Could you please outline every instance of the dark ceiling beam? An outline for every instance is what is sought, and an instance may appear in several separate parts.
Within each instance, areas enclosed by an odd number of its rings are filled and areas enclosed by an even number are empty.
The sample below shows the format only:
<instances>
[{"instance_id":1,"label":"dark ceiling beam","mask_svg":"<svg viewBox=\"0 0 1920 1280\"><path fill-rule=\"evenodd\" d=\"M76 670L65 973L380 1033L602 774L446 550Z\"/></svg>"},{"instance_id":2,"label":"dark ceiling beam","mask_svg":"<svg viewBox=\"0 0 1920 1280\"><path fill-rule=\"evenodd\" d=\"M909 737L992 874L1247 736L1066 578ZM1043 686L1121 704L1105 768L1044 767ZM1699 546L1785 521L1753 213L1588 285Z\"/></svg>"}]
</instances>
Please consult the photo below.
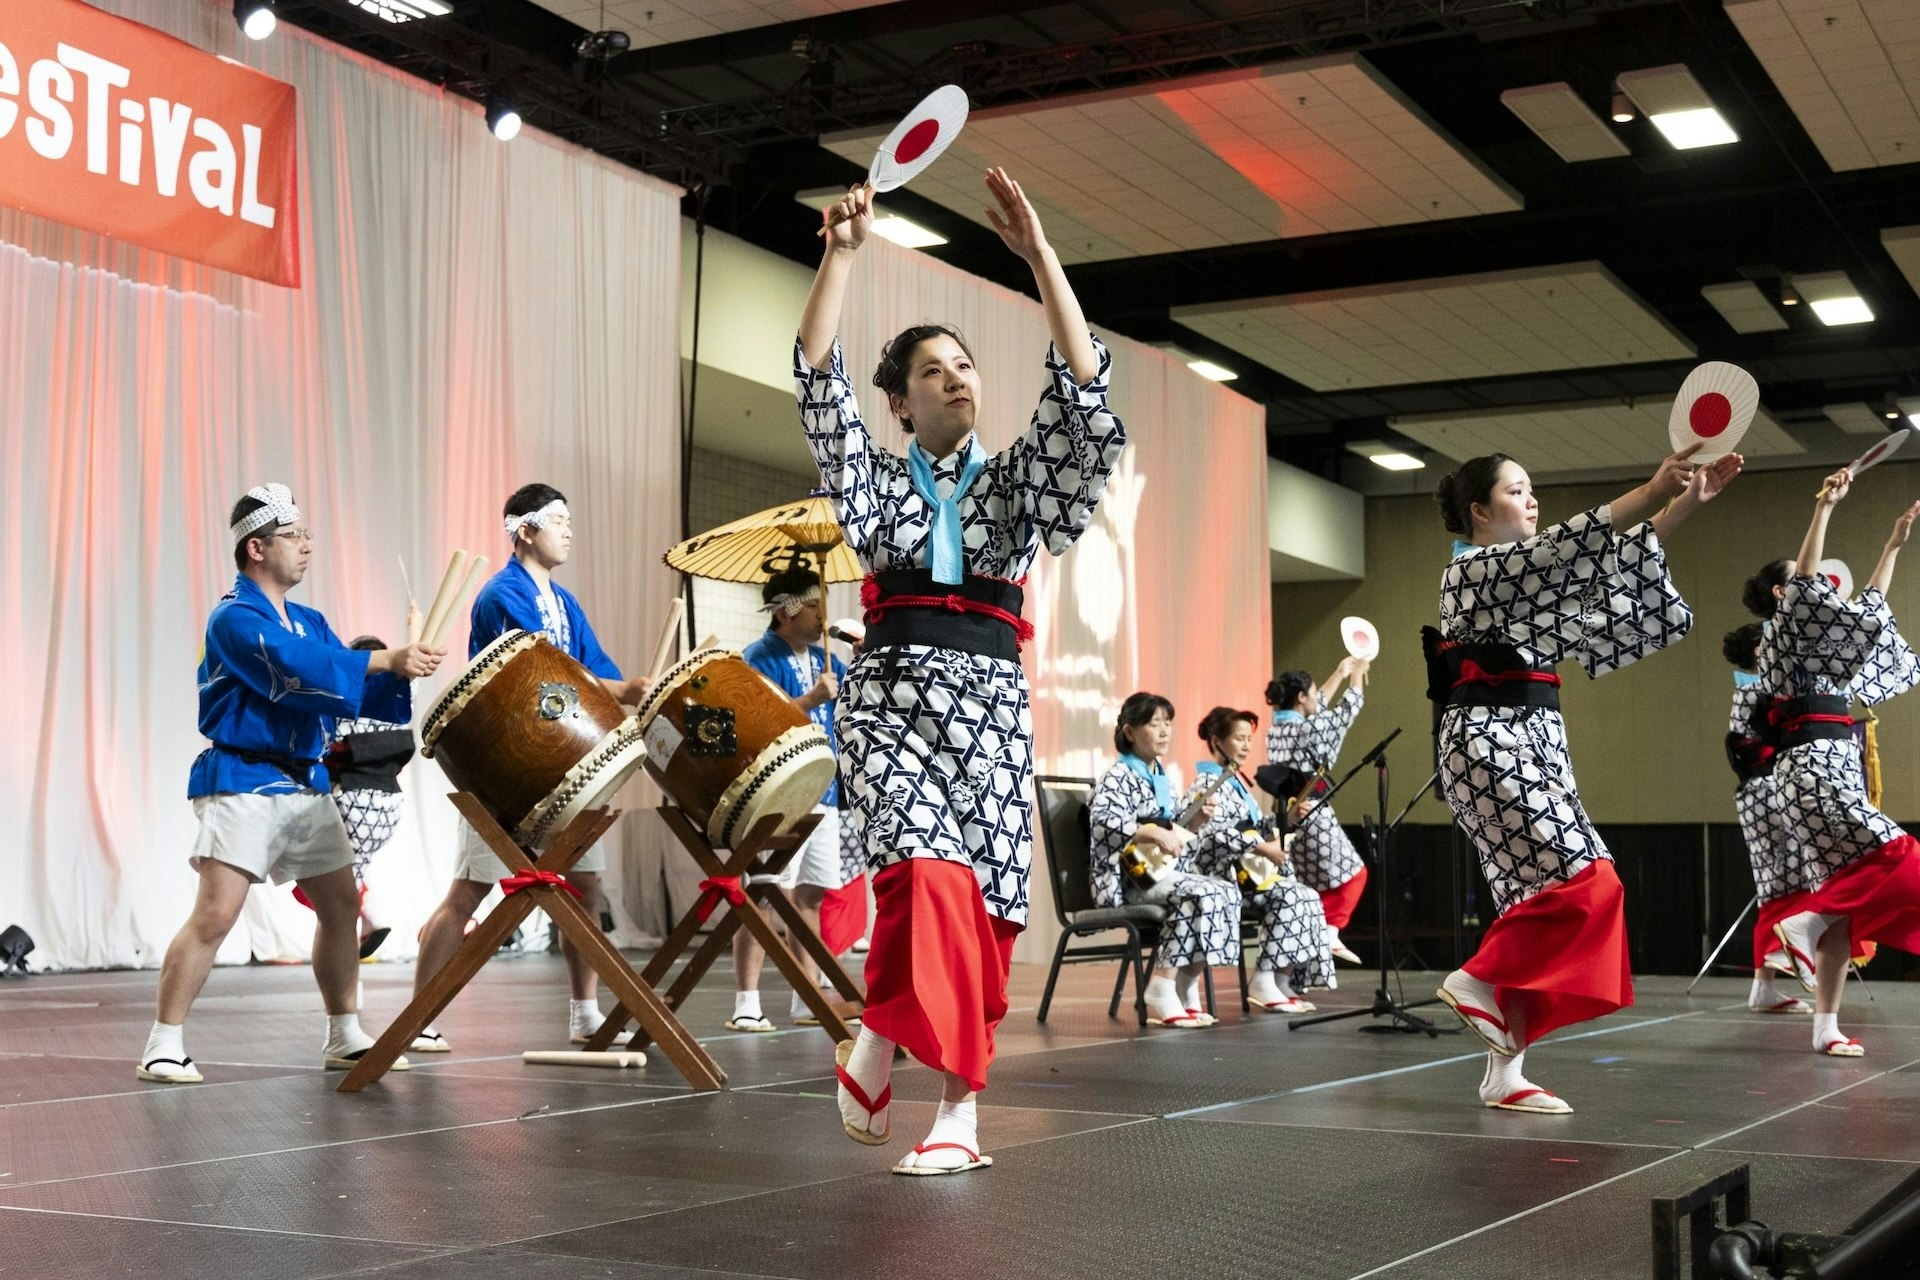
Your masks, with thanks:
<instances>
[{"instance_id":1,"label":"dark ceiling beam","mask_svg":"<svg viewBox=\"0 0 1920 1280\"><path fill-rule=\"evenodd\" d=\"M1382 47L1464 35L1487 35L1623 10L1671 5L1677 0L1304 0L1262 13L1045 49L997 49L980 42L958 44L911 76L831 84L803 83L784 93L758 98L674 108L667 117L695 133L747 147L891 121L935 84L952 81L966 88L977 109L1081 91L1116 89L1292 57L1315 56L1335 50Z\"/></svg>"},{"instance_id":2,"label":"dark ceiling beam","mask_svg":"<svg viewBox=\"0 0 1920 1280\"><path fill-rule=\"evenodd\" d=\"M567 62L578 28L530 4L493 1L462 6L458 18L389 23L344 0L279 0L277 10L281 18L350 49L397 66L481 103L496 86L508 94L527 124L682 186L722 183L738 155L717 141L695 135L628 91Z\"/></svg>"}]
</instances>

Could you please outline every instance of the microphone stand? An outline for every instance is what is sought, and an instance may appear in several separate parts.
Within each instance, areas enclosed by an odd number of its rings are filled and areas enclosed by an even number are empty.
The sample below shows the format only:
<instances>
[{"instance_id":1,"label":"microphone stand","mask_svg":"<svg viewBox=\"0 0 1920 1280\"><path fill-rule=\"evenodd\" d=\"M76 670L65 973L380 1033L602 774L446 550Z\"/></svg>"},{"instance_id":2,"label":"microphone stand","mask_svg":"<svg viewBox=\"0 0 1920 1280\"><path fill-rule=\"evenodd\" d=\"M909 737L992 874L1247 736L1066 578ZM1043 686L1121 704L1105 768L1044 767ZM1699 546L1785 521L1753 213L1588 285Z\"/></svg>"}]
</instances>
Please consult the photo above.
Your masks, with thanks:
<instances>
[{"instance_id":1,"label":"microphone stand","mask_svg":"<svg viewBox=\"0 0 1920 1280\"><path fill-rule=\"evenodd\" d=\"M1416 792L1397 816L1388 821L1388 765L1385 748L1399 732L1398 728L1365 756L1359 764L1374 763L1377 771L1379 816L1377 823L1370 817L1363 820L1379 881L1376 892L1379 963L1378 984L1370 1007L1314 1015L1287 1021L1288 1030L1355 1017L1389 1018L1388 1023L1363 1026L1362 1031L1383 1033L1402 1032L1423 1033L1434 1039L1443 1034L1457 1034L1459 1028L1440 1028L1409 1009L1441 1003L1437 997L1401 1005L1389 994L1389 974L1392 967L1388 928L1388 854L1391 837L1417 804L1440 780L1437 769Z\"/></svg>"}]
</instances>

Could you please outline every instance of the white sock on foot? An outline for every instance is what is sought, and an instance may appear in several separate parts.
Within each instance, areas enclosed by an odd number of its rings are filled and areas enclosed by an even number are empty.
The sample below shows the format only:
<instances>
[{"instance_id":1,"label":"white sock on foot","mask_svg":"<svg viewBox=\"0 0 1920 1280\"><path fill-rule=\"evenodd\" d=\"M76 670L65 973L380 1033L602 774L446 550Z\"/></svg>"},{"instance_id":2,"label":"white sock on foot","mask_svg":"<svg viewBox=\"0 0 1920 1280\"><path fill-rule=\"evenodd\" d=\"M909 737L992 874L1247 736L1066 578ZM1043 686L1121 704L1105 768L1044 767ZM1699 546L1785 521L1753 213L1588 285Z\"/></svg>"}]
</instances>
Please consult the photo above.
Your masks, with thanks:
<instances>
[{"instance_id":1,"label":"white sock on foot","mask_svg":"<svg viewBox=\"0 0 1920 1280\"><path fill-rule=\"evenodd\" d=\"M1846 1038L1838 1027L1838 1013L1821 1013L1816 1011L1813 1016L1811 1042L1814 1049L1824 1051L1830 1041Z\"/></svg>"},{"instance_id":2,"label":"white sock on foot","mask_svg":"<svg viewBox=\"0 0 1920 1280\"><path fill-rule=\"evenodd\" d=\"M1281 1002L1288 998L1274 972L1262 969L1257 970L1249 985L1248 994L1250 1000L1264 1004Z\"/></svg>"},{"instance_id":3,"label":"white sock on foot","mask_svg":"<svg viewBox=\"0 0 1920 1280\"><path fill-rule=\"evenodd\" d=\"M858 1085L869 1101L878 1101L889 1084L895 1048L895 1043L863 1025L855 1038L845 1066L846 1072ZM843 1085L836 1089L836 1097L844 1125L850 1129L885 1135L890 1131L890 1105L882 1106L870 1113Z\"/></svg>"},{"instance_id":4,"label":"white sock on foot","mask_svg":"<svg viewBox=\"0 0 1920 1280\"><path fill-rule=\"evenodd\" d=\"M1510 1056L1488 1051L1487 1064L1479 1091L1482 1102L1491 1105L1539 1087L1523 1075L1524 1052ZM1551 1113L1571 1111L1570 1106L1545 1091L1515 1100L1534 1110Z\"/></svg>"},{"instance_id":5,"label":"white sock on foot","mask_svg":"<svg viewBox=\"0 0 1920 1280\"><path fill-rule=\"evenodd\" d=\"M1203 1010L1201 987L1202 969L1197 968L1190 970L1182 970L1178 972L1175 981L1176 995L1183 1008L1189 1010Z\"/></svg>"},{"instance_id":6,"label":"white sock on foot","mask_svg":"<svg viewBox=\"0 0 1920 1280\"><path fill-rule=\"evenodd\" d=\"M790 1019L797 1019L803 1016L810 1016L811 1011L802 998L797 992L790 997L789 1014Z\"/></svg>"},{"instance_id":7,"label":"white sock on foot","mask_svg":"<svg viewBox=\"0 0 1920 1280\"><path fill-rule=\"evenodd\" d=\"M1150 978L1145 996L1149 1016L1163 1021L1185 1016L1186 1006L1180 999L1173 979L1161 975Z\"/></svg>"},{"instance_id":8,"label":"white sock on foot","mask_svg":"<svg viewBox=\"0 0 1920 1280\"><path fill-rule=\"evenodd\" d=\"M339 1015L329 1015L327 1019L327 1037L324 1047L324 1054L329 1057L342 1057L365 1050L373 1045L374 1039L362 1029L357 1012Z\"/></svg>"},{"instance_id":9,"label":"white sock on foot","mask_svg":"<svg viewBox=\"0 0 1920 1280\"><path fill-rule=\"evenodd\" d=\"M761 1006L760 995L756 989L751 991L736 991L734 995L734 1019L763 1017Z\"/></svg>"},{"instance_id":10,"label":"white sock on foot","mask_svg":"<svg viewBox=\"0 0 1920 1280\"><path fill-rule=\"evenodd\" d=\"M165 1024L156 1020L152 1025L141 1062L150 1062L157 1058L163 1058L184 1062L186 1056L184 1048L184 1024Z\"/></svg>"},{"instance_id":11,"label":"white sock on foot","mask_svg":"<svg viewBox=\"0 0 1920 1280\"><path fill-rule=\"evenodd\" d=\"M584 1000L569 998L569 1020L571 1028L575 1030L583 1030L590 1034L598 1028L603 1018L596 999Z\"/></svg>"}]
</instances>

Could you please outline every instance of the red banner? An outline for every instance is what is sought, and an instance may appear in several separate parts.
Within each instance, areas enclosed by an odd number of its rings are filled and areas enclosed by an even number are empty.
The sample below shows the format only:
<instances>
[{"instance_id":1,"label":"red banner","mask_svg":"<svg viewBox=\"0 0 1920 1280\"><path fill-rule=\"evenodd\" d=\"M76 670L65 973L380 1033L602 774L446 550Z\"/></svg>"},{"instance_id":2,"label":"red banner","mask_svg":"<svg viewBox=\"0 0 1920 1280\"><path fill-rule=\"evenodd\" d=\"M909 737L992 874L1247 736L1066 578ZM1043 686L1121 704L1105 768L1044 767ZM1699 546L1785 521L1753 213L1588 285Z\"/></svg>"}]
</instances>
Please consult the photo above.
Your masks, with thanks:
<instances>
[{"instance_id":1,"label":"red banner","mask_svg":"<svg viewBox=\"0 0 1920 1280\"><path fill-rule=\"evenodd\" d=\"M294 87L220 58L138 23L105 13L77 0L0 0L0 204L194 261L292 288L299 285L296 103Z\"/></svg>"}]
</instances>

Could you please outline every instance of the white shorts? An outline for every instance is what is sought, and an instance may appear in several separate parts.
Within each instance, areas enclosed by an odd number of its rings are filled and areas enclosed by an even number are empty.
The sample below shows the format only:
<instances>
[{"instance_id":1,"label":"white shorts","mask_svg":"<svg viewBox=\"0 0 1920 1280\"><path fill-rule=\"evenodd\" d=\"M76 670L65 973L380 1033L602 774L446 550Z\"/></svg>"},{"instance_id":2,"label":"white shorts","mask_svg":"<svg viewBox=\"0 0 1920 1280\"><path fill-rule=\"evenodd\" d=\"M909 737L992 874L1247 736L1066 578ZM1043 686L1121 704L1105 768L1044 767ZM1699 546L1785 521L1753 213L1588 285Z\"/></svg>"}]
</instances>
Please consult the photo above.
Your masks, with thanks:
<instances>
[{"instance_id":1,"label":"white shorts","mask_svg":"<svg viewBox=\"0 0 1920 1280\"><path fill-rule=\"evenodd\" d=\"M782 888L791 889L801 884L828 889L840 888L846 881L842 872L840 811L836 807L818 806L812 811L821 818L804 844L796 851L779 876L754 876L749 879L755 883L778 883Z\"/></svg>"},{"instance_id":2,"label":"white shorts","mask_svg":"<svg viewBox=\"0 0 1920 1280\"><path fill-rule=\"evenodd\" d=\"M496 883L509 875L505 865L470 825L463 820L460 824L461 838L460 858L455 870L455 878L486 883ZM574 872L599 873L606 869L607 859L603 844L597 842L570 868Z\"/></svg>"},{"instance_id":3,"label":"white shorts","mask_svg":"<svg viewBox=\"0 0 1920 1280\"><path fill-rule=\"evenodd\" d=\"M208 858L231 866L258 883L269 879L278 884L322 875L353 865L352 848L341 816L329 795L311 791L279 794L224 793L194 798L192 803L200 825L189 863L196 869Z\"/></svg>"}]
</instances>

